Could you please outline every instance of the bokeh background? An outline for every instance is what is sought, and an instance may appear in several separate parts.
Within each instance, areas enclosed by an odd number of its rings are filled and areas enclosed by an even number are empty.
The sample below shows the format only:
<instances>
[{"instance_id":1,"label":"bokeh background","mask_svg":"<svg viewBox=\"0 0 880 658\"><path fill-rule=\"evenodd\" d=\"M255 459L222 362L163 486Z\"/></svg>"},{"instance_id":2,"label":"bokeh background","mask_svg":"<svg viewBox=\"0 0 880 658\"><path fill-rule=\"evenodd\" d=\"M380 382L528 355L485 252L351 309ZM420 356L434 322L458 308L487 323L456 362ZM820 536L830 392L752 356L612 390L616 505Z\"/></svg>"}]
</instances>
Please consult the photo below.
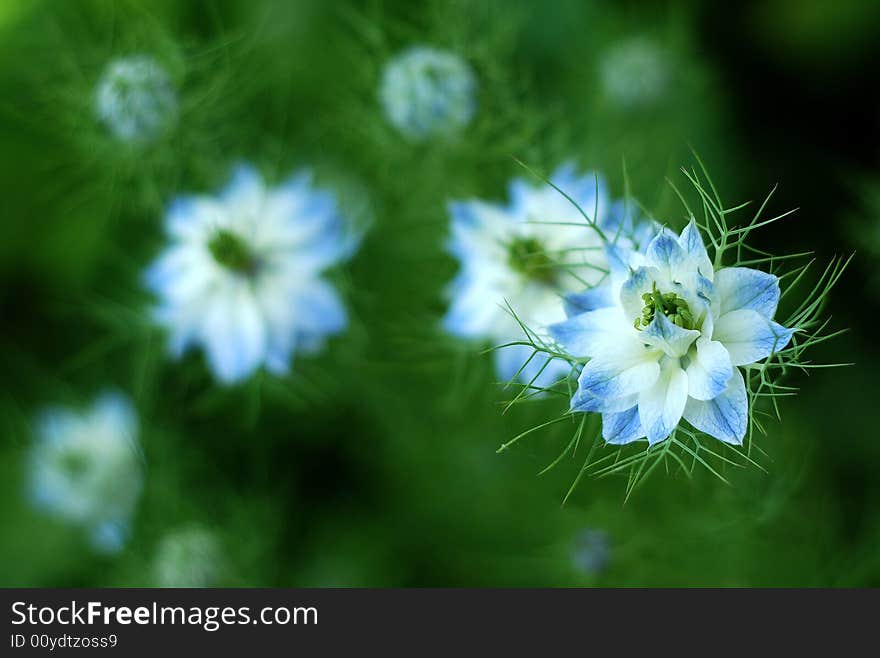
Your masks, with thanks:
<instances>
[{"instance_id":1,"label":"bokeh background","mask_svg":"<svg viewBox=\"0 0 880 658\"><path fill-rule=\"evenodd\" d=\"M172 533L194 528L213 538L195 561L212 560L206 583L235 586L879 586L880 582L880 442L877 431L880 196L880 5L872 0L748 0L740 3L453 0L344 2L248 0L123 2L1 0L0 19L0 586L156 586L157 563ZM709 474L656 473L624 503L625 478L585 479L562 507L583 455L536 475L567 444L571 429L550 427L497 456L498 445L560 411L558 399L520 405L501 415L505 399L488 354L443 335L439 325L456 262L445 253L447 199L479 196L502 201L509 178L524 175L514 156L545 172L568 158L604 174L616 196L624 194L623 160L633 195L657 216L680 224L684 213L665 180L693 161L691 146L702 156L729 205L762 197L779 182L769 213L799 208L797 214L755 235L753 245L777 252L814 250L820 262L855 251L857 256L828 304L834 326L852 331L815 351L815 360L856 365L792 375L787 383L801 387L762 441L764 471L727 468L728 486ZM299 359L287 379L261 374L236 387L217 387L198 352L178 364L166 358L162 334L149 323L140 273L163 246L161 223L167 202L182 192L215 190L242 158L280 175L304 164L351 195L347 207L371 223L360 250L337 279L352 317L349 328L316 357ZM26 496L27 460L38 412L51 404L81 407L109 387L129 394L138 411L146 475L129 542L113 556L95 552L80 529L32 508ZM477 116L461 138L410 144L388 125L376 97L383 66L392 55L417 43L456 51L474 68L479 84ZM121 147L95 119L90 98L107 61L135 52L151 53L166 64L181 97L176 129L149 147ZM610 56L631 44L648 44L649 60L660 67L659 90L644 102L623 104L608 85Z\"/></svg>"}]
</instances>

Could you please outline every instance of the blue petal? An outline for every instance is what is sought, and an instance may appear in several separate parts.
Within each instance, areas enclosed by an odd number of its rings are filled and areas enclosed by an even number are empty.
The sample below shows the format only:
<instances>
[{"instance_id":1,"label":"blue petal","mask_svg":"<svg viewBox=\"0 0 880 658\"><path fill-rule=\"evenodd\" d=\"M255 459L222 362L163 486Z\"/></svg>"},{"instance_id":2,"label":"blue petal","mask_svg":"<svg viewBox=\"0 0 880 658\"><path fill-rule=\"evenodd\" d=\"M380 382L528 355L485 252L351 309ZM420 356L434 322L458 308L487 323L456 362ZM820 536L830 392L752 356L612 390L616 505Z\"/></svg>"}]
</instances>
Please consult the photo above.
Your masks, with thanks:
<instances>
[{"instance_id":1,"label":"blue petal","mask_svg":"<svg viewBox=\"0 0 880 658\"><path fill-rule=\"evenodd\" d=\"M263 189L263 180L259 172L251 165L244 163L239 163L235 168L230 181L224 189L219 194L220 198L227 202L244 198L262 193Z\"/></svg>"},{"instance_id":2,"label":"blue petal","mask_svg":"<svg viewBox=\"0 0 880 658\"><path fill-rule=\"evenodd\" d=\"M616 244L609 244L605 246L606 259L608 262L612 280L625 280L631 273L630 262L632 254L632 250Z\"/></svg>"},{"instance_id":3,"label":"blue petal","mask_svg":"<svg viewBox=\"0 0 880 658\"><path fill-rule=\"evenodd\" d=\"M593 359L585 365L579 377L579 387L600 398L616 398L637 393L654 384L660 374L660 367L656 360L656 351L637 346L640 348L621 354L605 354Z\"/></svg>"},{"instance_id":4,"label":"blue petal","mask_svg":"<svg viewBox=\"0 0 880 658\"><path fill-rule=\"evenodd\" d=\"M326 335L340 333L347 325L347 316L345 308L338 294L333 286L324 280L319 279L314 281L306 288L299 292L296 301L298 309L295 315L297 319L297 329L310 334Z\"/></svg>"},{"instance_id":5,"label":"blue petal","mask_svg":"<svg viewBox=\"0 0 880 658\"><path fill-rule=\"evenodd\" d=\"M649 244L647 250L646 255L650 263L661 268L668 273L678 267L686 258L686 254L680 245L677 238L665 229L661 229L661 231Z\"/></svg>"},{"instance_id":6,"label":"blue petal","mask_svg":"<svg viewBox=\"0 0 880 658\"><path fill-rule=\"evenodd\" d=\"M611 286L607 285L603 285L598 287L587 290L581 293L575 293L564 296L564 307L567 318L583 313L614 305Z\"/></svg>"},{"instance_id":7,"label":"blue petal","mask_svg":"<svg viewBox=\"0 0 880 658\"><path fill-rule=\"evenodd\" d=\"M776 276L756 269L736 267L722 269L716 273L715 284L721 306L720 315L739 309L750 309L756 311L768 319L772 318L776 310L780 297L780 287Z\"/></svg>"},{"instance_id":8,"label":"blue petal","mask_svg":"<svg viewBox=\"0 0 880 658\"><path fill-rule=\"evenodd\" d=\"M629 410L617 413L606 413L602 415L602 435L606 443L617 445L626 444L644 437L645 433L639 418L638 406L633 406Z\"/></svg>"},{"instance_id":9,"label":"blue petal","mask_svg":"<svg viewBox=\"0 0 880 658\"><path fill-rule=\"evenodd\" d=\"M708 400L714 398L725 390L733 373L733 368L729 354L725 347L719 342L702 338L697 341L696 349L691 352L691 361L686 370L688 376L689 396L699 400Z\"/></svg>"},{"instance_id":10,"label":"blue petal","mask_svg":"<svg viewBox=\"0 0 880 658\"><path fill-rule=\"evenodd\" d=\"M739 309L722 315L715 323L713 339L722 343L728 351L733 365L737 366L755 363L785 348L791 339L795 330L786 328L751 309Z\"/></svg>"},{"instance_id":11,"label":"blue petal","mask_svg":"<svg viewBox=\"0 0 880 658\"><path fill-rule=\"evenodd\" d=\"M619 341L621 329L626 329L620 311L617 307L606 307L571 317L567 320L550 326L549 331L552 338L562 346L569 355L576 357L590 357L597 356L605 348Z\"/></svg>"},{"instance_id":12,"label":"blue petal","mask_svg":"<svg viewBox=\"0 0 880 658\"><path fill-rule=\"evenodd\" d=\"M638 404L639 416L650 444L655 444L666 439L677 426L682 416L688 397L688 380L684 371L680 368L678 359L668 359L664 362L659 376L652 386L643 390L639 396Z\"/></svg>"},{"instance_id":13,"label":"blue petal","mask_svg":"<svg viewBox=\"0 0 880 658\"><path fill-rule=\"evenodd\" d=\"M699 272L706 277L712 270L712 265L698 228L694 219L692 219L679 235L679 243L684 250L690 260L697 265Z\"/></svg>"},{"instance_id":14,"label":"blue petal","mask_svg":"<svg viewBox=\"0 0 880 658\"><path fill-rule=\"evenodd\" d=\"M684 411L684 418L695 428L729 444L741 445L748 427L748 400L742 375L736 367L725 391L711 400L701 401L690 397Z\"/></svg>"},{"instance_id":15,"label":"blue petal","mask_svg":"<svg viewBox=\"0 0 880 658\"><path fill-rule=\"evenodd\" d=\"M644 307L643 294L652 290L652 284L659 275L658 269L651 267L639 267L633 271L620 288L620 301L626 316L633 320L641 315L642 308Z\"/></svg>"}]
</instances>

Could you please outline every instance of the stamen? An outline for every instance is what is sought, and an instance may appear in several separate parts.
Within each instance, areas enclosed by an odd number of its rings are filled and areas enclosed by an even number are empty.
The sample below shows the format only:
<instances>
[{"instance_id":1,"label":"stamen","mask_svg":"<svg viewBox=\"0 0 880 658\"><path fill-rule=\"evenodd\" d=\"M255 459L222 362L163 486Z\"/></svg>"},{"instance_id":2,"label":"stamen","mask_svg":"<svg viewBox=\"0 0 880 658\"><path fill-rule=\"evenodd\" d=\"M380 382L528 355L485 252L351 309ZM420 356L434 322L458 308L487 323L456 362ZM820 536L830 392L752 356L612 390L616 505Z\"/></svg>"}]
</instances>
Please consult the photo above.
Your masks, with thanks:
<instances>
[{"instance_id":1,"label":"stamen","mask_svg":"<svg viewBox=\"0 0 880 658\"><path fill-rule=\"evenodd\" d=\"M534 238L515 238L508 247L508 264L513 270L522 274L525 278L545 284L552 285L557 282L559 271L558 265L546 252L540 241Z\"/></svg>"},{"instance_id":2,"label":"stamen","mask_svg":"<svg viewBox=\"0 0 880 658\"><path fill-rule=\"evenodd\" d=\"M642 294L644 306L640 317L635 317L634 326L637 330L642 330L652 322L658 309L675 325L685 329L695 329L695 321L687 302L675 293L662 293L658 290L655 281L652 285L652 291Z\"/></svg>"}]
</instances>

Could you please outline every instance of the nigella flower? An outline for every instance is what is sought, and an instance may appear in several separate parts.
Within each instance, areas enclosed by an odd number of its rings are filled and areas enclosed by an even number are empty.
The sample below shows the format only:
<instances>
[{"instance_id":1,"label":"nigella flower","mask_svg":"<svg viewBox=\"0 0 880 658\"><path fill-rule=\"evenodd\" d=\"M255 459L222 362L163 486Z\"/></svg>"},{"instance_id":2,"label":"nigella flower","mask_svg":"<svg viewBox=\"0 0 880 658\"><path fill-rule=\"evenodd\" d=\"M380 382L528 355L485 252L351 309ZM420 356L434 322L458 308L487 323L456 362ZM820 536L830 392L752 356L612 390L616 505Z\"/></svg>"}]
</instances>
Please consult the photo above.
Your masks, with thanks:
<instances>
[{"instance_id":1,"label":"nigella flower","mask_svg":"<svg viewBox=\"0 0 880 658\"><path fill-rule=\"evenodd\" d=\"M505 307L508 303L523 321L539 335L544 334L547 326L565 318L563 295L579 291L602 280L607 264L603 248L603 239L615 239L620 246L633 247L650 235L652 228L650 222L636 222L623 201L610 204L604 182L592 173L579 176L572 165L563 165L551 177L552 185L534 186L518 178L510 184L510 203L506 206L479 200L452 202L449 206L452 224L451 252L460 262L462 268L450 287L451 306L444 320L446 330L458 337L485 340L500 344L524 339L522 328ZM528 345L513 345L495 352L497 371L502 379L509 380L518 374L521 382L545 388L567 374L570 366L564 361L532 357L533 350ZM563 191L587 213L596 217L597 230L589 225L576 208L559 190ZM572 296L568 305L581 303L579 296Z\"/></svg>"},{"instance_id":2,"label":"nigella flower","mask_svg":"<svg viewBox=\"0 0 880 658\"><path fill-rule=\"evenodd\" d=\"M242 165L236 170L229 185L216 196L179 197L171 204L165 220L170 244L145 274L148 287L160 298L153 317L170 333L169 348L175 358L192 346L202 346L211 369L220 382L231 383L245 379L261 366L278 375L287 373L294 353L313 353L322 346L326 337L340 333L347 325L347 314L336 290L321 274L350 256L357 244L339 213L333 193L313 187L309 172L297 173L277 187L268 187L255 169Z\"/></svg>"},{"instance_id":3,"label":"nigella flower","mask_svg":"<svg viewBox=\"0 0 880 658\"><path fill-rule=\"evenodd\" d=\"M470 66L459 56L450 52L426 46L415 46L399 54L386 64L379 91L380 100L390 123L407 138L416 141L457 133L471 121L476 109L476 78Z\"/></svg>"},{"instance_id":4,"label":"nigella flower","mask_svg":"<svg viewBox=\"0 0 880 658\"><path fill-rule=\"evenodd\" d=\"M117 139L127 142L141 142L150 141L172 127L177 118L178 106L177 93L166 70L154 57L142 54L112 60L107 66L99 80L95 92L95 111L98 118Z\"/></svg>"},{"instance_id":5,"label":"nigella flower","mask_svg":"<svg viewBox=\"0 0 880 658\"><path fill-rule=\"evenodd\" d=\"M668 53L658 44L648 38L635 37L617 44L608 50L601 59L599 72L603 91L606 97L617 106L623 109L648 106L660 99L666 92L672 77Z\"/></svg>"},{"instance_id":6,"label":"nigella flower","mask_svg":"<svg viewBox=\"0 0 880 658\"><path fill-rule=\"evenodd\" d=\"M189 526L172 531L162 538L158 547L153 566L154 582L159 587L175 587L200 588L217 586L222 577L223 567L222 551L217 536L208 530L199 526Z\"/></svg>"},{"instance_id":7,"label":"nigella flower","mask_svg":"<svg viewBox=\"0 0 880 658\"><path fill-rule=\"evenodd\" d=\"M651 445L666 439L684 418L692 427L729 444L742 444L748 425L748 395L740 368L746 368L785 348L795 331L773 321L780 295L778 279L772 274L745 267L714 269L694 220L677 236L664 229L650 242L644 255L611 246L612 277L592 306L581 306L581 312L550 328L553 336L570 356L590 358L579 375L577 391L571 401L572 412L601 412L605 442L622 445L645 437Z\"/></svg>"},{"instance_id":8,"label":"nigella flower","mask_svg":"<svg viewBox=\"0 0 880 658\"><path fill-rule=\"evenodd\" d=\"M81 526L87 531L95 548L104 552L116 552L122 548L128 536L131 518L142 488L142 460L138 440L138 421L136 413L128 399L118 393L106 393L99 397L88 411L82 412L61 408L47 409L39 419L36 440L29 453L29 495L35 506L57 517Z\"/></svg>"}]
</instances>

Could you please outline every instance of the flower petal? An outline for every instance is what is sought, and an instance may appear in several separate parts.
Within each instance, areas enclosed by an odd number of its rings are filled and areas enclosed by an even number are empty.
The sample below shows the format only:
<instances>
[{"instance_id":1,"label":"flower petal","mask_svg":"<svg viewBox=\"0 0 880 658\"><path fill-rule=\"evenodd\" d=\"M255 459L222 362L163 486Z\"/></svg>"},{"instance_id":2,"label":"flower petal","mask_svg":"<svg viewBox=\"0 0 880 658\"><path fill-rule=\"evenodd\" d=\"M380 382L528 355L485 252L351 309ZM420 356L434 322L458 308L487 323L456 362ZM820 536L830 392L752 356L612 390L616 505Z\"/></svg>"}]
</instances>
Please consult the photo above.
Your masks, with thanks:
<instances>
[{"instance_id":1,"label":"flower petal","mask_svg":"<svg viewBox=\"0 0 880 658\"><path fill-rule=\"evenodd\" d=\"M567 318L583 313L606 307L612 306L614 304L610 285L604 285L589 289L581 293L575 293L564 296L564 307Z\"/></svg>"},{"instance_id":2,"label":"flower petal","mask_svg":"<svg viewBox=\"0 0 880 658\"><path fill-rule=\"evenodd\" d=\"M759 270L741 267L723 268L716 273L715 285L720 305L719 316L735 310L744 309L751 309L771 320L776 310L781 295L777 276Z\"/></svg>"},{"instance_id":3,"label":"flower petal","mask_svg":"<svg viewBox=\"0 0 880 658\"><path fill-rule=\"evenodd\" d=\"M748 401L744 381L739 369L735 368L724 392L709 401L689 399L684 411L684 418L695 428L727 443L741 445L748 427Z\"/></svg>"},{"instance_id":4,"label":"flower petal","mask_svg":"<svg viewBox=\"0 0 880 658\"><path fill-rule=\"evenodd\" d=\"M608 349L585 365L578 380L580 388L599 398L615 398L637 393L654 384L660 373L660 367L657 361L660 354L658 350L646 348L637 340L626 341L612 349Z\"/></svg>"},{"instance_id":5,"label":"flower petal","mask_svg":"<svg viewBox=\"0 0 880 658\"><path fill-rule=\"evenodd\" d=\"M711 279L713 275L713 267L698 228L693 217L685 228L684 228L679 237L679 243L682 248L687 254L687 259L698 271L702 276Z\"/></svg>"},{"instance_id":6,"label":"flower petal","mask_svg":"<svg viewBox=\"0 0 880 658\"><path fill-rule=\"evenodd\" d=\"M233 292L224 292L222 296L213 300L204 318L203 337L208 360L215 375L222 383L232 383L245 379L258 367L264 356L266 335L261 315L250 292L245 289L246 284L242 282L239 288Z\"/></svg>"},{"instance_id":7,"label":"flower petal","mask_svg":"<svg viewBox=\"0 0 880 658\"><path fill-rule=\"evenodd\" d=\"M650 444L654 444L666 439L675 428L680 420L688 398L688 379L686 374L680 367L677 359L666 359L658 376L652 386L641 391L638 404L639 416Z\"/></svg>"},{"instance_id":8,"label":"flower petal","mask_svg":"<svg viewBox=\"0 0 880 658\"><path fill-rule=\"evenodd\" d=\"M688 378L688 392L690 397L700 400L709 400L714 398L725 390L733 373L733 368L729 353L722 343L702 337L697 340L695 348L691 353L691 361L686 370Z\"/></svg>"},{"instance_id":9,"label":"flower petal","mask_svg":"<svg viewBox=\"0 0 880 658\"><path fill-rule=\"evenodd\" d=\"M784 348L790 340L795 330L788 329L765 317L756 311L749 309L740 309L723 314L714 324L713 339L722 343L729 352L732 364L736 366L752 364Z\"/></svg>"},{"instance_id":10,"label":"flower petal","mask_svg":"<svg viewBox=\"0 0 880 658\"><path fill-rule=\"evenodd\" d=\"M570 411L587 413L588 412L615 413L629 409L637 404L637 394L615 398L597 398L587 391L579 388L574 394L570 402Z\"/></svg>"},{"instance_id":11,"label":"flower petal","mask_svg":"<svg viewBox=\"0 0 880 658\"><path fill-rule=\"evenodd\" d=\"M662 350L670 357L679 357L685 355L693 343L700 335L700 331L693 329L685 329L674 324L662 313L657 312L650 324L640 332L640 336L643 341Z\"/></svg>"},{"instance_id":12,"label":"flower petal","mask_svg":"<svg viewBox=\"0 0 880 658\"><path fill-rule=\"evenodd\" d=\"M625 318L618 306L602 308L572 317L565 321L549 326L549 332L552 338L562 346L569 355L576 357L593 357L598 355L608 346L619 342L622 331L626 332L628 328Z\"/></svg>"},{"instance_id":13,"label":"flower petal","mask_svg":"<svg viewBox=\"0 0 880 658\"><path fill-rule=\"evenodd\" d=\"M649 263L659 269L667 278L673 278L672 273L678 270L687 257L686 253L679 243L677 237L664 228L648 245L646 255Z\"/></svg>"},{"instance_id":14,"label":"flower petal","mask_svg":"<svg viewBox=\"0 0 880 658\"><path fill-rule=\"evenodd\" d=\"M607 444L621 445L629 443L645 436L640 419L638 406L632 406L629 410L615 413L603 413L602 418L602 435Z\"/></svg>"},{"instance_id":15,"label":"flower petal","mask_svg":"<svg viewBox=\"0 0 880 658\"><path fill-rule=\"evenodd\" d=\"M641 296L645 293L652 291L653 285L660 275L659 269L652 267L639 267L632 272L620 289L620 302L625 314L632 322L635 318L640 317L645 303Z\"/></svg>"},{"instance_id":16,"label":"flower petal","mask_svg":"<svg viewBox=\"0 0 880 658\"><path fill-rule=\"evenodd\" d=\"M224 204L236 209L248 208L252 209L260 205L264 197L266 190L261 174L252 166L241 162L235 168L229 182L219 195Z\"/></svg>"}]
</instances>

